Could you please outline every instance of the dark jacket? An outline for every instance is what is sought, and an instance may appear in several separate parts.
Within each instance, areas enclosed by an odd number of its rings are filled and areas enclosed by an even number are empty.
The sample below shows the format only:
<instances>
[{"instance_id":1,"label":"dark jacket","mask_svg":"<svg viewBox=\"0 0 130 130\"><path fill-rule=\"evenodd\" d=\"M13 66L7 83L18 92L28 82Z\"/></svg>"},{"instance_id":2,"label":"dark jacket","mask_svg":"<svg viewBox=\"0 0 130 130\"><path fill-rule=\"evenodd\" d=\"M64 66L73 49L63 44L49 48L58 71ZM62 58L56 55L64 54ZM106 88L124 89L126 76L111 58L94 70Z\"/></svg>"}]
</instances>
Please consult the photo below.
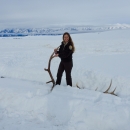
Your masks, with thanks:
<instances>
[{"instance_id":1,"label":"dark jacket","mask_svg":"<svg viewBox=\"0 0 130 130\"><path fill-rule=\"evenodd\" d=\"M64 45L63 41L60 46L59 51L56 52L58 53L60 58L61 58L61 61L68 62L72 61L72 56L73 52L72 49L72 45L69 41L66 45Z\"/></svg>"}]
</instances>

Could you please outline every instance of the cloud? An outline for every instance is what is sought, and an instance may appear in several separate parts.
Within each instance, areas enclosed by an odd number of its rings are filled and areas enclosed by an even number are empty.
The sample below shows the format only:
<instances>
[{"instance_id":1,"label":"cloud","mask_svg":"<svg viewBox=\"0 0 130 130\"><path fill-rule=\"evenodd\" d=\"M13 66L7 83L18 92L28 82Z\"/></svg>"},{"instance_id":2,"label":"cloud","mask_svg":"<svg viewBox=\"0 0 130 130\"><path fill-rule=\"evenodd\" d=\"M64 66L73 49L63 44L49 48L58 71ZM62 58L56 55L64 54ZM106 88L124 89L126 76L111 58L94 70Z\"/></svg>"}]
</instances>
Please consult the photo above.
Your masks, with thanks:
<instances>
[{"instance_id":1,"label":"cloud","mask_svg":"<svg viewBox=\"0 0 130 130\"><path fill-rule=\"evenodd\" d=\"M0 27L39 27L48 25L63 24L78 24L76 23L85 24L103 24L124 23L129 23L130 25L129 15L130 17L130 1L128 0L123 0L125 1L119 0L111 0L107 1L103 0L77 0L73 1L67 0L36 0L21 0L23 1L17 0L5 0L0 2L0 17L1 15L0 23Z\"/></svg>"}]
</instances>

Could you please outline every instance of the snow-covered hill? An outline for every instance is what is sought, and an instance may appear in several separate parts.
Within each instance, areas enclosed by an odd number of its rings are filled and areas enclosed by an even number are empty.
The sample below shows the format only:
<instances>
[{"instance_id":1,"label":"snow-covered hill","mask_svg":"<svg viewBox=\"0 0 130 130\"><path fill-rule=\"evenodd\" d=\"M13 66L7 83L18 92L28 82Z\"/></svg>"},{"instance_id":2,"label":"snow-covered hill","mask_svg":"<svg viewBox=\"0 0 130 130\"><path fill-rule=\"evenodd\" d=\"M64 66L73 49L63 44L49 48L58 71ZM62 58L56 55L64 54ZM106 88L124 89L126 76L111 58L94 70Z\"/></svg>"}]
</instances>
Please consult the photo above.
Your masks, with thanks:
<instances>
[{"instance_id":1,"label":"snow-covered hill","mask_svg":"<svg viewBox=\"0 0 130 130\"><path fill-rule=\"evenodd\" d=\"M81 26L76 25L68 26L51 27L45 28L18 28L6 29L0 30L0 37L4 37L19 36L28 36L32 35L30 36L39 35L60 35L64 33L64 32L68 32L72 34L79 33L83 33L98 32L107 31L121 29L129 29L130 27L130 25L126 24L116 24L114 25L95 26L83 26L79 25Z\"/></svg>"}]
</instances>

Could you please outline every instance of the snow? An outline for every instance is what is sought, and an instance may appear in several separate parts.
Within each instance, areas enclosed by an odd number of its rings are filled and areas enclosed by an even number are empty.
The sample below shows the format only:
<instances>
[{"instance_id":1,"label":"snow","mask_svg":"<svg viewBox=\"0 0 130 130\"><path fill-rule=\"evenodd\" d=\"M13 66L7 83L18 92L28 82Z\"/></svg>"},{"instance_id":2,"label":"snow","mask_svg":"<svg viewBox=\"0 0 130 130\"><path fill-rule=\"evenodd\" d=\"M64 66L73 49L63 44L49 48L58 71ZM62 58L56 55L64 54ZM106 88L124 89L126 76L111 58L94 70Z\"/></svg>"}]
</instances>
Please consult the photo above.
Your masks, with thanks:
<instances>
[{"instance_id":1,"label":"snow","mask_svg":"<svg viewBox=\"0 0 130 130\"><path fill-rule=\"evenodd\" d=\"M55 25L47 27L47 26L43 28L10 28L12 29L8 28L0 30L0 37L6 37L27 36L48 35L61 35L65 32L68 32L72 34L82 33L99 32L114 30L125 29L130 29L130 24L112 24L96 26L88 25L80 25L82 24L78 25L79 24L75 25L74 24L72 25L64 25L60 26L60 25L57 26Z\"/></svg>"},{"instance_id":2,"label":"snow","mask_svg":"<svg viewBox=\"0 0 130 130\"><path fill-rule=\"evenodd\" d=\"M36 130L93 130L130 130L130 80L130 68L129 70L130 62L129 58L130 56L130 29L125 30L117 30L101 32L78 34L71 34L72 38L75 44L76 50L73 56L73 60L74 64L72 72L73 87L67 86L64 73L61 85L58 85L50 92L52 85L51 83L47 84L45 83L50 80L49 74L43 69L48 67L48 60L54 49L59 46L62 39L62 35L54 36L38 36L16 37L0 37L0 77L3 76L6 78L0 78L0 130L21 130L25 129ZM58 58L53 58L51 65L51 70L54 78L56 79L56 75L60 59ZM116 88L115 94L119 96L115 96L103 93L109 85L112 78L112 86L109 92L111 92ZM79 89L75 86L77 82L82 89ZM95 91L96 87L98 91Z\"/></svg>"}]
</instances>

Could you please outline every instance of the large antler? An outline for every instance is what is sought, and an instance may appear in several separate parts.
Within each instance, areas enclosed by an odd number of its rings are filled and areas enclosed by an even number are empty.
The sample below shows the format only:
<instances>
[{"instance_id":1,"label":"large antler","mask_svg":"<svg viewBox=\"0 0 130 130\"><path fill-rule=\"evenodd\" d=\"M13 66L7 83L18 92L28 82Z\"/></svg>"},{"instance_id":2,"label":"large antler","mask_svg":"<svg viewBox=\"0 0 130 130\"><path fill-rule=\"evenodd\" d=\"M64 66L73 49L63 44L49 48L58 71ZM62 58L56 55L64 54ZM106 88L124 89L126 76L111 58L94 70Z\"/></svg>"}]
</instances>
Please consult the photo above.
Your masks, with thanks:
<instances>
[{"instance_id":1,"label":"large antler","mask_svg":"<svg viewBox=\"0 0 130 130\"><path fill-rule=\"evenodd\" d=\"M52 91L55 85L55 81L53 77L50 69L51 61L55 56L54 57L55 52L54 51L50 57L48 64L48 69L44 68L45 71L48 71L49 75L50 75L51 81L45 82L48 83L52 82L53 84L52 89L51 87L51 91ZM59 48L58 46L57 49Z\"/></svg>"},{"instance_id":2,"label":"large antler","mask_svg":"<svg viewBox=\"0 0 130 130\"><path fill-rule=\"evenodd\" d=\"M116 88L111 92L108 92L111 87L112 83L112 79L110 83L110 84L107 90L102 93L104 93L111 94L117 96L114 92L115 92ZM79 88L78 84L75 85L80 89L80 86ZM95 90L96 92L98 88L96 88Z\"/></svg>"}]
</instances>

